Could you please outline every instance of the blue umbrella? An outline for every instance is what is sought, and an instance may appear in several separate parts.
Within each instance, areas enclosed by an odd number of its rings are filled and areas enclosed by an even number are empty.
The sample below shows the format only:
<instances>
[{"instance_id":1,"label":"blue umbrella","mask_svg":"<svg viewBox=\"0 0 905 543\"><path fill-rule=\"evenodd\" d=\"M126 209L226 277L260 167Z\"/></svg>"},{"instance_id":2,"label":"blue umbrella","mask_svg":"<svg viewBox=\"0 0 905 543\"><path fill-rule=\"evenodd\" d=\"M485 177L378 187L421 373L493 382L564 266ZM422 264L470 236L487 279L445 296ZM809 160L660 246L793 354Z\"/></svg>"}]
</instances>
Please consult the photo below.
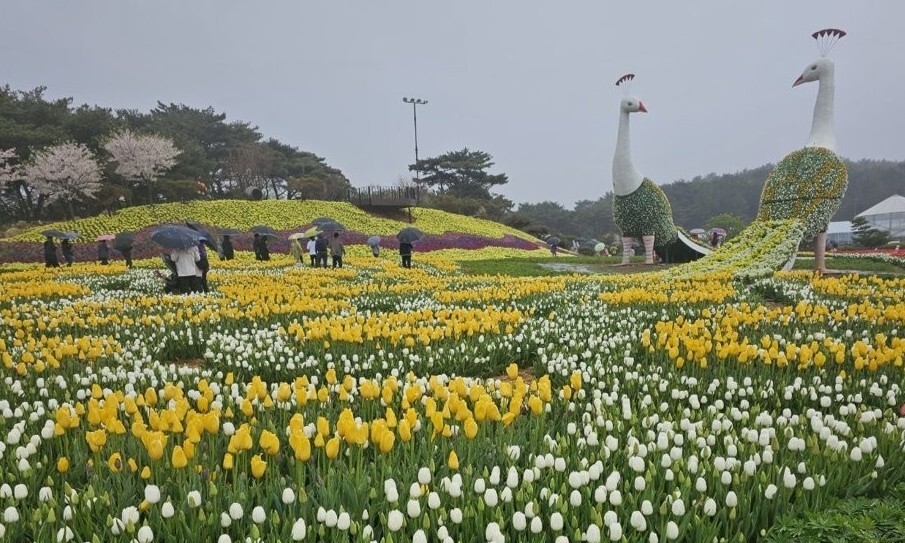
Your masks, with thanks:
<instances>
[{"instance_id":1,"label":"blue umbrella","mask_svg":"<svg viewBox=\"0 0 905 543\"><path fill-rule=\"evenodd\" d=\"M179 225L167 225L156 230L150 235L151 240L166 248L175 249L186 249L196 246L201 236L198 232L187 227Z\"/></svg>"}]
</instances>

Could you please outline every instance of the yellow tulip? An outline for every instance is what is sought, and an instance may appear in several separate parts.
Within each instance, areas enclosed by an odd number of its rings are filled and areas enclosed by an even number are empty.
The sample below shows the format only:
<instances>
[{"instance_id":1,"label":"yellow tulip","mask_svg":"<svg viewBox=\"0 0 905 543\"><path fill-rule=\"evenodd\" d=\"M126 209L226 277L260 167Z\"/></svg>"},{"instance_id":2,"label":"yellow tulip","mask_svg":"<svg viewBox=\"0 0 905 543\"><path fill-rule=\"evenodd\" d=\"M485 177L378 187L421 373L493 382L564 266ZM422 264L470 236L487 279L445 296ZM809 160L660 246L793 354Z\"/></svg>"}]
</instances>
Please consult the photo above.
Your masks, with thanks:
<instances>
[{"instance_id":1,"label":"yellow tulip","mask_svg":"<svg viewBox=\"0 0 905 543\"><path fill-rule=\"evenodd\" d=\"M512 362L506 369L506 371L508 378L514 380L518 375L519 369L516 363Z\"/></svg>"},{"instance_id":2,"label":"yellow tulip","mask_svg":"<svg viewBox=\"0 0 905 543\"><path fill-rule=\"evenodd\" d=\"M387 430L381 435L379 444L379 448L382 453L389 453L393 449L395 441L395 434L391 431Z\"/></svg>"},{"instance_id":3,"label":"yellow tulip","mask_svg":"<svg viewBox=\"0 0 905 543\"><path fill-rule=\"evenodd\" d=\"M142 470L140 474L140 476L143 480L147 480L150 479L151 475L151 471L149 467L145 466Z\"/></svg>"},{"instance_id":4,"label":"yellow tulip","mask_svg":"<svg viewBox=\"0 0 905 543\"><path fill-rule=\"evenodd\" d=\"M459 460L457 455L454 450L449 453L447 464L451 470L458 470L459 466Z\"/></svg>"},{"instance_id":5,"label":"yellow tulip","mask_svg":"<svg viewBox=\"0 0 905 543\"><path fill-rule=\"evenodd\" d=\"M332 437L326 444L325 450L328 458L330 459L334 459L338 456L340 448L340 437Z\"/></svg>"},{"instance_id":6,"label":"yellow tulip","mask_svg":"<svg viewBox=\"0 0 905 543\"><path fill-rule=\"evenodd\" d=\"M234 466L234 455L228 452L224 454L222 462L222 466L224 470L232 470Z\"/></svg>"},{"instance_id":7,"label":"yellow tulip","mask_svg":"<svg viewBox=\"0 0 905 543\"><path fill-rule=\"evenodd\" d=\"M476 422L473 418L470 418L464 422L464 430L465 434L468 439L474 439L478 431L478 426Z\"/></svg>"},{"instance_id":8,"label":"yellow tulip","mask_svg":"<svg viewBox=\"0 0 905 543\"><path fill-rule=\"evenodd\" d=\"M254 455L251 460L251 468L252 474L254 478L259 479L263 476L266 470L267 466L267 462L261 459L260 455Z\"/></svg>"},{"instance_id":9,"label":"yellow tulip","mask_svg":"<svg viewBox=\"0 0 905 543\"><path fill-rule=\"evenodd\" d=\"M188 459L182 447L178 445L176 445L173 450L171 457L171 465L175 468L180 469L185 467L188 463Z\"/></svg>"},{"instance_id":10,"label":"yellow tulip","mask_svg":"<svg viewBox=\"0 0 905 543\"><path fill-rule=\"evenodd\" d=\"M289 441L290 447L293 449L295 460L305 462L311 457L311 443L308 437L300 430L298 431L294 431L290 434Z\"/></svg>"},{"instance_id":11,"label":"yellow tulip","mask_svg":"<svg viewBox=\"0 0 905 543\"><path fill-rule=\"evenodd\" d=\"M67 457L60 457L57 462L57 470L60 474L65 473L69 470L70 465L69 461Z\"/></svg>"},{"instance_id":12,"label":"yellow tulip","mask_svg":"<svg viewBox=\"0 0 905 543\"><path fill-rule=\"evenodd\" d=\"M116 452L108 458L107 464L110 470L116 473L120 472L123 466L122 457L120 453Z\"/></svg>"},{"instance_id":13,"label":"yellow tulip","mask_svg":"<svg viewBox=\"0 0 905 543\"><path fill-rule=\"evenodd\" d=\"M278 437L273 433L267 430L263 430L259 439L259 444L266 453L271 456L275 455L279 452L280 446Z\"/></svg>"},{"instance_id":14,"label":"yellow tulip","mask_svg":"<svg viewBox=\"0 0 905 543\"><path fill-rule=\"evenodd\" d=\"M85 433L85 438L92 452L96 453L100 451L106 443L107 439L107 432L103 429Z\"/></svg>"}]
</instances>

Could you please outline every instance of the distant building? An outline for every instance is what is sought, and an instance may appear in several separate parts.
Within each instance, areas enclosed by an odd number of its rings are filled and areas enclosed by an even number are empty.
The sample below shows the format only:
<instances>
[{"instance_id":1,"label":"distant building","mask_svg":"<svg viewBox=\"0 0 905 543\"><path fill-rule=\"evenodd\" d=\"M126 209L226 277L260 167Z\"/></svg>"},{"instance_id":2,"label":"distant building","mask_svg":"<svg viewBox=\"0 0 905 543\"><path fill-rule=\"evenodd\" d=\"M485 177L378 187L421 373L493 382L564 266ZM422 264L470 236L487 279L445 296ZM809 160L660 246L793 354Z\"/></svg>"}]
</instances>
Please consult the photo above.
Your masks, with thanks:
<instances>
[{"instance_id":1,"label":"distant building","mask_svg":"<svg viewBox=\"0 0 905 543\"><path fill-rule=\"evenodd\" d=\"M875 228L887 231L892 239L905 239L905 197L898 195L893 195L855 216L859 217L863 217Z\"/></svg>"},{"instance_id":2,"label":"distant building","mask_svg":"<svg viewBox=\"0 0 905 543\"><path fill-rule=\"evenodd\" d=\"M853 244L853 234L851 222L847 221L837 221L833 222L830 222L827 229L827 243L834 243L838 246L847 246Z\"/></svg>"}]
</instances>

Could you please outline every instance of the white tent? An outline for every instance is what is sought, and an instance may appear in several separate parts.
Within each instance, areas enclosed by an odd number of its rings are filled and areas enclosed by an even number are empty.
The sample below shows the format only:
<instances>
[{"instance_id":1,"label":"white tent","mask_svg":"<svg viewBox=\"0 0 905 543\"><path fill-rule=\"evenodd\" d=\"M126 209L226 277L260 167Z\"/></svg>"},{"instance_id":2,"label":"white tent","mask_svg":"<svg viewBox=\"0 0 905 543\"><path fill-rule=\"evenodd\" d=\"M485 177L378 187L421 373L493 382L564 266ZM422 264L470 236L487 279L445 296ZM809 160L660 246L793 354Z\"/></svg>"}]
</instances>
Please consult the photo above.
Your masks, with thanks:
<instances>
[{"instance_id":1,"label":"white tent","mask_svg":"<svg viewBox=\"0 0 905 543\"><path fill-rule=\"evenodd\" d=\"M864 217L870 224L879 229L888 231L893 239L905 238L905 196L897 195L893 195L857 215L859 217Z\"/></svg>"}]
</instances>

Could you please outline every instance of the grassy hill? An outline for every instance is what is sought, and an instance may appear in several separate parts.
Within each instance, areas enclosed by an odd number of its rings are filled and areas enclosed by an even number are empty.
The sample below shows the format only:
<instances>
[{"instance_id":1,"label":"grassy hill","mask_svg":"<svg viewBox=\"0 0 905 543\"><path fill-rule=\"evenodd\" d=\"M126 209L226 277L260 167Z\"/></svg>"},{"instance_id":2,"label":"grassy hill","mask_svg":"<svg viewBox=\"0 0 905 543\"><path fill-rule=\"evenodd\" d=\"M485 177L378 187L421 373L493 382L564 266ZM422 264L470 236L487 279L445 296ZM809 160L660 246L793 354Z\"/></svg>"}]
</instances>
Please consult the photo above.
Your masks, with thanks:
<instances>
[{"instance_id":1,"label":"grassy hill","mask_svg":"<svg viewBox=\"0 0 905 543\"><path fill-rule=\"evenodd\" d=\"M287 250L286 235L306 229L316 217L328 216L338 221L348 229L344 236L347 244L362 243L370 235L382 235L385 247L396 247L395 235L400 229L411 225L406 221L372 215L346 202L268 200L262 201L219 200L163 204L127 208L112 214L34 226L8 237L0 238L0 262L26 262L41 261L42 230L53 229L78 232L79 236L75 241L77 261L94 259L95 239L98 235L126 231L135 232L135 257L154 256L160 249L147 238L158 225L194 221L216 228L230 227L246 231L252 226L262 224L276 229L281 235L270 244L272 252ZM427 235L419 245L419 251L452 248L477 248L489 246L530 249L538 247L539 240L525 233L492 221L457 215L434 209L418 208L412 210L412 224ZM233 240L237 250L250 250L250 234Z\"/></svg>"}]
</instances>

